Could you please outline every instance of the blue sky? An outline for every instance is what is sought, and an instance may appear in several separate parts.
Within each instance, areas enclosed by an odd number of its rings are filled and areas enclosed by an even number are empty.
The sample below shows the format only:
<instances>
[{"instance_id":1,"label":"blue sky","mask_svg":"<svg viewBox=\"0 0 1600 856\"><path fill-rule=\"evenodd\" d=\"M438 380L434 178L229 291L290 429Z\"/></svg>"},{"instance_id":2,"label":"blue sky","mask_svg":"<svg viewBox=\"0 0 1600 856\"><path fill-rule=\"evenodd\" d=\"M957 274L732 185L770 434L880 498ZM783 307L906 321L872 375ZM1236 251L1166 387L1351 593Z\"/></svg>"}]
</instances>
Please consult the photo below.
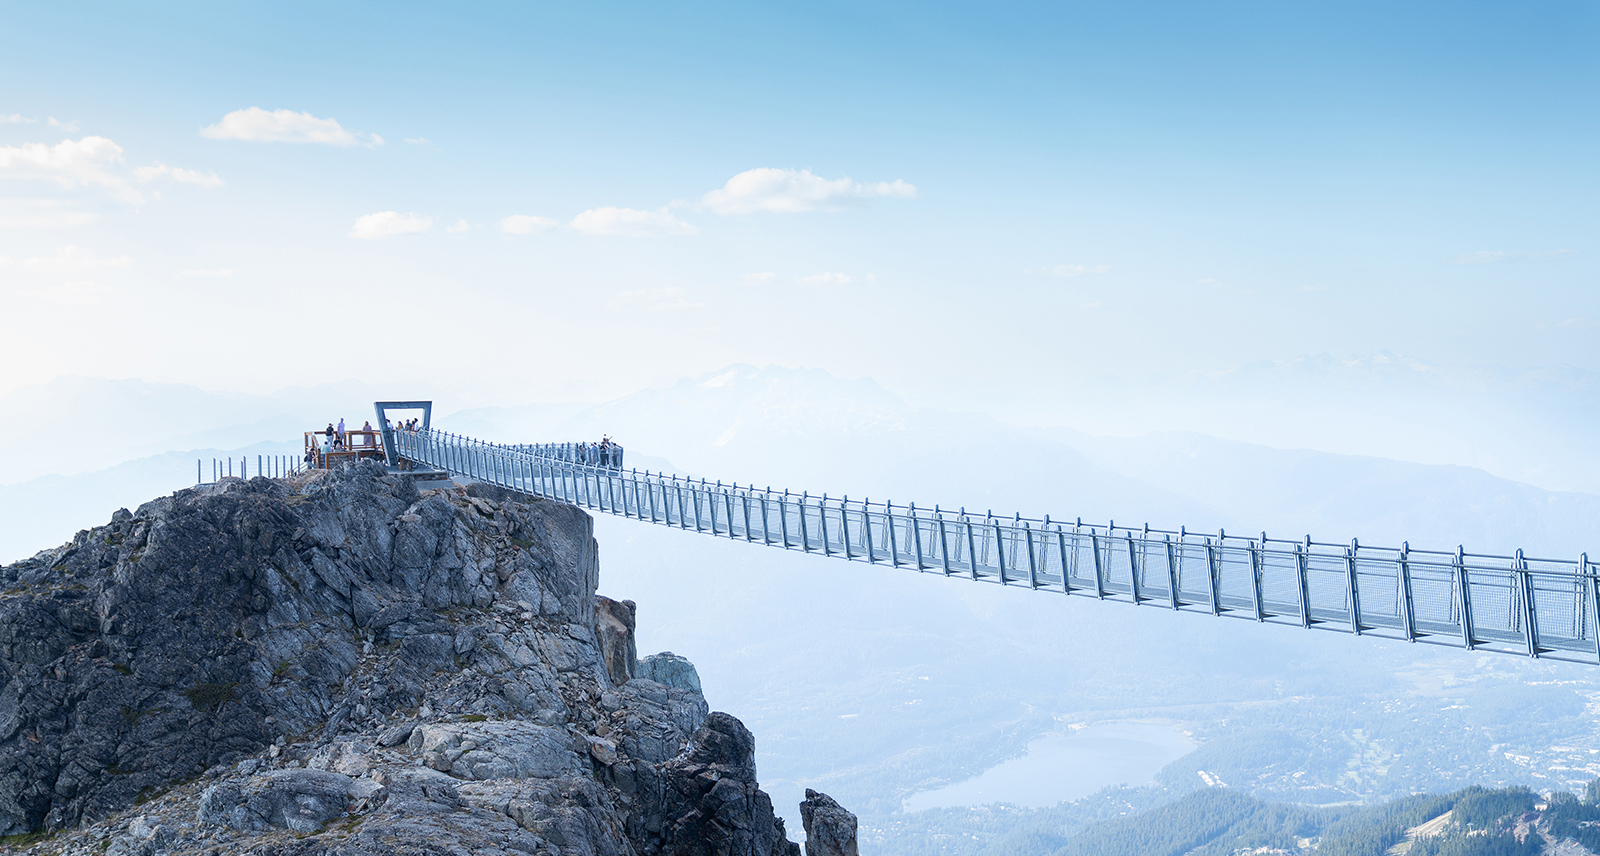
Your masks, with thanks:
<instances>
[{"instance_id":1,"label":"blue sky","mask_svg":"<svg viewBox=\"0 0 1600 856\"><path fill-rule=\"evenodd\" d=\"M1025 398L1063 378L1228 369L1255 360L1394 351L1441 363L1600 368L1595 253L1597 39L1600 15L1593 4L1173 4L682 6L425 6L6 4L0 111L0 151L104 137L122 150L97 177L0 165L1 389L72 373L257 388L358 375L454 382L467 373L526 397L599 397L737 361L819 366L958 405L996 391ZM335 124L343 143L260 141L260 127L228 132L225 117L257 108ZM707 196L756 168L815 193L808 201L777 191ZM330 354L427 354L402 364L330 358Z\"/></svg>"}]
</instances>

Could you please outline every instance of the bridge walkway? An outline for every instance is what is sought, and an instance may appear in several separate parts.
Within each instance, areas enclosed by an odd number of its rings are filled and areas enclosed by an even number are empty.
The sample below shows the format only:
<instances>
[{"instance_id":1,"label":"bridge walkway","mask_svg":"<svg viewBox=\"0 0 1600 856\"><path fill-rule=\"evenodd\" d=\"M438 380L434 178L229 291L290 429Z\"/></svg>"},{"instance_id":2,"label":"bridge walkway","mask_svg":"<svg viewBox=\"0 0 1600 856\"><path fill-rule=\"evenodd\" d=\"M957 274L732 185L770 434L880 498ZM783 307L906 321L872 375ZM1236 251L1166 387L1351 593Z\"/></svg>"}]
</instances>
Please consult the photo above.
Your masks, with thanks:
<instances>
[{"instance_id":1,"label":"bridge walkway","mask_svg":"<svg viewBox=\"0 0 1600 856\"><path fill-rule=\"evenodd\" d=\"M397 457L522 492L649 523L766 546L962 579L1222 616L1531 656L1600 662L1600 568L1584 554L1577 561L1446 551L1333 543L1205 533L997 515L796 493L576 462L540 447L493 444L434 430L395 431Z\"/></svg>"}]
</instances>

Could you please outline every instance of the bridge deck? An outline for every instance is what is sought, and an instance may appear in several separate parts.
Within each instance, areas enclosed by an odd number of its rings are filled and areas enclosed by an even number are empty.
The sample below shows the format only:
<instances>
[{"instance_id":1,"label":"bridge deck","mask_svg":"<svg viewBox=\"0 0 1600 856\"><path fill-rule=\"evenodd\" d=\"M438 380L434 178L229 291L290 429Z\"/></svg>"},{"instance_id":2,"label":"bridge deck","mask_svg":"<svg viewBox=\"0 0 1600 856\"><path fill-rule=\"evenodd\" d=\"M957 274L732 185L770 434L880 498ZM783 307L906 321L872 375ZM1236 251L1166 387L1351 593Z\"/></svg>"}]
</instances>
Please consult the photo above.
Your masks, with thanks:
<instances>
[{"instance_id":1,"label":"bridge deck","mask_svg":"<svg viewBox=\"0 0 1600 856\"><path fill-rule=\"evenodd\" d=\"M1163 531L984 515L780 492L579 463L536 447L496 445L431 430L395 432L399 457L528 494L557 499L598 511L733 540L998 584L1277 623L1526 655L1600 662L1600 594L1595 563L1492 555L1341 544Z\"/></svg>"}]
</instances>

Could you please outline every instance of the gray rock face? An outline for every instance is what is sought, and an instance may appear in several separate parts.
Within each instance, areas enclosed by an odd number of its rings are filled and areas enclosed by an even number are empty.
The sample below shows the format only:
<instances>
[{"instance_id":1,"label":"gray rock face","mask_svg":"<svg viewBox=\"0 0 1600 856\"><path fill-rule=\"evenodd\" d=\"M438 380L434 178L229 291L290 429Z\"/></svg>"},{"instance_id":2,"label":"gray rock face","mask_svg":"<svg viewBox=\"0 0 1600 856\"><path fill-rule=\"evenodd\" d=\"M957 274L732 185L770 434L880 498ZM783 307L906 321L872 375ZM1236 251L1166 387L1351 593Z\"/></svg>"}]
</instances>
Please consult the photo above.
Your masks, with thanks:
<instances>
[{"instance_id":1,"label":"gray rock face","mask_svg":"<svg viewBox=\"0 0 1600 856\"><path fill-rule=\"evenodd\" d=\"M576 508L481 487L426 490L371 463L292 480L234 479L160 499L27 560L0 569L0 834L61 829L49 846L60 853L192 854L247 851L278 856L437 853L657 856L798 856L755 778L752 737L734 717L708 712L692 663L673 655L650 657L635 673L634 605L597 597L598 565L590 518ZM138 818L122 815L139 798Z\"/></svg>"},{"instance_id":2,"label":"gray rock face","mask_svg":"<svg viewBox=\"0 0 1600 856\"><path fill-rule=\"evenodd\" d=\"M688 659L670 652L663 652L645 658L637 667L636 676L640 678L654 681L665 686L684 690L697 694L702 694L700 681L695 667Z\"/></svg>"},{"instance_id":3,"label":"gray rock face","mask_svg":"<svg viewBox=\"0 0 1600 856\"><path fill-rule=\"evenodd\" d=\"M633 601L616 601L602 596L596 598L597 610L597 632L603 659L613 683L621 685L635 676L637 653L634 633L636 606Z\"/></svg>"},{"instance_id":4,"label":"gray rock face","mask_svg":"<svg viewBox=\"0 0 1600 856\"><path fill-rule=\"evenodd\" d=\"M857 817L845 809L829 796L808 788L805 792L805 799L800 805L803 826L806 833L805 856L858 856L857 843Z\"/></svg>"},{"instance_id":5,"label":"gray rock face","mask_svg":"<svg viewBox=\"0 0 1600 856\"><path fill-rule=\"evenodd\" d=\"M264 831L277 827L300 833L320 832L323 823L343 814L351 796L353 781L350 777L325 771L294 769L275 772L253 778L242 788L232 782L211 786L202 793L196 816L201 823L226 824L238 830Z\"/></svg>"}]
</instances>

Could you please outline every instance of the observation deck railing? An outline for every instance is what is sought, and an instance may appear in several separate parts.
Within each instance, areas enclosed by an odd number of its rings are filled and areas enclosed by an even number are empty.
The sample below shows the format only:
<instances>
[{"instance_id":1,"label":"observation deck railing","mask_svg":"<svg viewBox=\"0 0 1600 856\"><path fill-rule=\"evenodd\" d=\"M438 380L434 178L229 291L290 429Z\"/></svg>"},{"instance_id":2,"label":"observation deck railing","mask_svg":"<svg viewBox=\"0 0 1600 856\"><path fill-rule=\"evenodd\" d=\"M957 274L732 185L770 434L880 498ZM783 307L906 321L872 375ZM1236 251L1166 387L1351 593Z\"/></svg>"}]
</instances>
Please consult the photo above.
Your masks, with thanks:
<instances>
[{"instance_id":1,"label":"observation deck railing","mask_svg":"<svg viewBox=\"0 0 1600 856\"><path fill-rule=\"evenodd\" d=\"M1600 662L1600 567L1585 555L1573 560L1444 551L1323 542L1168 530L989 514L810 495L576 462L553 446L502 446L438 431L400 431L396 436L398 456L516 491L625 517L762 545L1012 586L1313 628L1541 657Z\"/></svg>"}]
</instances>

